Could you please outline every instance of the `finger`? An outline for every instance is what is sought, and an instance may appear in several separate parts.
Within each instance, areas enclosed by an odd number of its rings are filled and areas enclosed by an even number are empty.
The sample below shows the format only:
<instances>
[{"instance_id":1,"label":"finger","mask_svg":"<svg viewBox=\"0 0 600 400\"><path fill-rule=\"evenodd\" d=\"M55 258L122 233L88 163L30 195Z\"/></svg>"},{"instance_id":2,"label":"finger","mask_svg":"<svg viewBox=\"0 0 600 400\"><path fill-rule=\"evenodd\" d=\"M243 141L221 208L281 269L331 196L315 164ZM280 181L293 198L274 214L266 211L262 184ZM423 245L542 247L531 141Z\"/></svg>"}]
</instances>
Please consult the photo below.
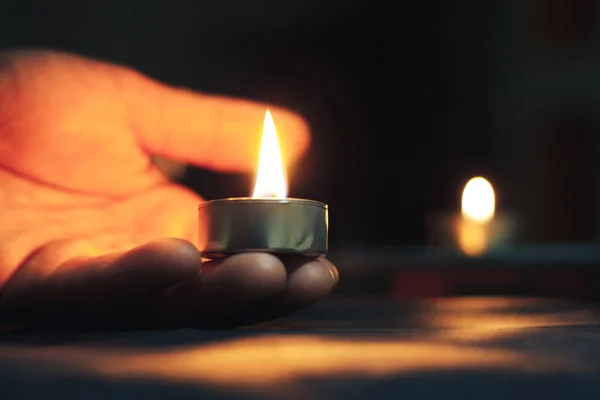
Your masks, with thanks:
<instances>
[{"instance_id":1,"label":"finger","mask_svg":"<svg viewBox=\"0 0 600 400\"><path fill-rule=\"evenodd\" d=\"M248 171L256 168L264 118L267 107L271 110L277 129L282 155L288 163L295 161L307 150L310 141L308 124L299 116L287 110L258 103L237 99L205 95L163 85L142 75L123 69L118 74L132 120L132 125L136 127L138 138L143 148L151 154L179 161L223 171Z\"/></svg>"},{"instance_id":2,"label":"finger","mask_svg":"<svg viewBox=\"0 0 600 400\"><path fill-rule=\"evenodd\" d=\"M146 305L153 296L182 281L192 279L199 273L201 266L201 258L197 250L191 243L178 239L163 239L135 248L124 253L90 257L79 256L54 266L55 270L50 274L44 274L48 267L38 261L54 257L43 253L60 254L60 246L69 246L63 243L43 249L26 264L8 283L0 301L2 314L8 314L33 324L64 324L68 323L85 324L88 318L101 320L107 323L114 317L116 321L119 315L125 315L136 307Z\"/></svg>"},{"instance_id":3,"label":"finger","mask_svg":"<svg viewBox=\"0 0 600 400\"><path fill-rule=\"evenodd\" d=\"M275 256L264 253L247 253L236 255L223 259L205 263L201 274L195 280L171 288L160 300L161 315L173 325L178 326L209 328L239 325L239 315L248 307L276 295L285 289L287 276L284 264Z\"/></svg>"},{"instance_id":4,"label":"finger","mask_svg":"<svg viewBox=\"0 0 600 400\"><path fill-rule=\"evenodd\" d=\"M294 312L307 307L330 294L337 284L339 279L339 274L336 267L328 260L324 258L308 260L304 257L286 257L284 259L288 275L286 289L277 295L247 310L241 322L246 325L254 324L288 315Z\"/></svg>"},{"instance_id":5,"label":"finger","mask_svg":"<svg viewBox=\"0 0 600 400\"><path fill-rule=\"evenodd\" d=\"M249 253L232 256L222 260L206 263L202 272L194 282L186 283L169 291L162 300L163 315L175 326L192 326L204 328L225 328L256 323L284 315L306 306L329 294L337 281L337 271L329 261L321 259L308 259L304 257L285 257L286 264L273 255L261 253Z\"/></svg>"}]
</instances>

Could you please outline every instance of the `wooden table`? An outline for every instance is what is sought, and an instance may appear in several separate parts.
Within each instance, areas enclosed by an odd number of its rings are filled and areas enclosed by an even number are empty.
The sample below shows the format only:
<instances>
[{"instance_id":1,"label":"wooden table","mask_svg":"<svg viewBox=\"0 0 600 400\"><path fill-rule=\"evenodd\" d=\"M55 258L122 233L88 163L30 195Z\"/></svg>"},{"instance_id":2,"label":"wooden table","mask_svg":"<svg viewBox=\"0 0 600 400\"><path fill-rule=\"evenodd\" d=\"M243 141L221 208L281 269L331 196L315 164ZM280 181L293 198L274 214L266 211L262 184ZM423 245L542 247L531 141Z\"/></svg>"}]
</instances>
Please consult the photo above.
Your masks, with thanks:
<instances>
[{"instance_id":1,"label":"wooden table","mask_svg":"<svg viewBox=\"0 0 600 400\"><path fill-rule=\"evenodd\" d=\"M202 332L190 330L77 335L0 335L0 399L170 399L181 398L224 399L236 398L301 399L484 398L488 399L539 398L589 399L600 398L600 316L594 306L570 301L501 297L465 297L422 300L395 300L379 298L334 298L292 317L252 329L223 332Z\"/></svg>"}]
</instances>

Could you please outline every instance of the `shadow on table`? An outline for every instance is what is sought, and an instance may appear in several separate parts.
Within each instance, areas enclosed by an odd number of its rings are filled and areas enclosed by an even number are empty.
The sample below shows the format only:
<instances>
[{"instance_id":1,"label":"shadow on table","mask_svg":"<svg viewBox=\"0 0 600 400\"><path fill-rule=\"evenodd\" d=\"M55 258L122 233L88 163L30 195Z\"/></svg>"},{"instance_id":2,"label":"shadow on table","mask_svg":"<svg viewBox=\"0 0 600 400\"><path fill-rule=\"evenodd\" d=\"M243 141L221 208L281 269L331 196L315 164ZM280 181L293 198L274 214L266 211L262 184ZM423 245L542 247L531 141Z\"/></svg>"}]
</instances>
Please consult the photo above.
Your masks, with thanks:
<instances>
[{"instance_id":1,"label":"shadow on table","mask_svg":"<svg viewBox=\"0 0 600 400\"><path fill-rule=\"evenodd\" d=\"M218 400L263 398L268 399L395 399L399 398L418 399L461 399L470 398L503 399L559 398L570 399L589 399L598 397L597 375L547 374L540 376L531 376L503 371L497 372L469 370L457 372L450 371L407 374L377 379L355 377L351 380L337 378L305 379L300 390L296 387L266 389L256 392L244 392L244 388L220 389L201 384L197 385L170 383L139 379L108 380L90 377L84 378L48 376L35 378L35 385L23 374L10 373L2 380L3 399L38 399L51 394L51 398L71 399L94 398L127 399L141 398L146 399L201 399Z\"/></svg>"}]
</instances>

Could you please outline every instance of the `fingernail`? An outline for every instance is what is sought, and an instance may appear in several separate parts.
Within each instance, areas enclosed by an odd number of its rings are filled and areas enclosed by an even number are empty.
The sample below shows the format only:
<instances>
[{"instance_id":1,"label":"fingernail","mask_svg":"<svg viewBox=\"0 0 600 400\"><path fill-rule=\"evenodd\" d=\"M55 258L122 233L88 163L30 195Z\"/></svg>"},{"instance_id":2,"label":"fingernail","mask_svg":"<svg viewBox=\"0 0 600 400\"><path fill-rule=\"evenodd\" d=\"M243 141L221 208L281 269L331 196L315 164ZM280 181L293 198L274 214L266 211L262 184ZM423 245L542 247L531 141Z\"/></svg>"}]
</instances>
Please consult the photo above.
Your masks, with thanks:
<instances>
[{"instance_id":1,"label":"fingernail","mask_svg":"<svg viewBox=\"0 0 600 400\"><path fill-rule=\"evenodd\" d=\"M321 262L325 265L326 265L332 277L333 281L332 289L333 289L338 285L339 279L339 272L338 270L333 263L324 257L320 257L318 260Z\"/></svg>"}]
</instances>

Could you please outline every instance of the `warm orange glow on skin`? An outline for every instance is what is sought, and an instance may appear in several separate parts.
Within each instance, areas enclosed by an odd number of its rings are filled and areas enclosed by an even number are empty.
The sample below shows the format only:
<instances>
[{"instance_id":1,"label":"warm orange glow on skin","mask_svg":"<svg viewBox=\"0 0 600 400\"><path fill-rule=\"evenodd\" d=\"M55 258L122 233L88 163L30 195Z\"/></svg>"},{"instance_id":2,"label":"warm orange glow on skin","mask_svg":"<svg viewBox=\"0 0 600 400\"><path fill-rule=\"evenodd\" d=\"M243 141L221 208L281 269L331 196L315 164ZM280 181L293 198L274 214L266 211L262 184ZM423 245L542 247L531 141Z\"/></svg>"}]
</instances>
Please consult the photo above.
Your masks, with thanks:
<instances>
[{"instance_id":1,"label":"warm orange glow on skin","mask_svg":"<svg viewBox=\"0 0 600 400\"><path fill-rule=\"evenodd\" d=\"M287 185L281 152L277 135L276 127L271 114L268 109L265 115L258 167L256 181L254 191L252 197L257 198L285 198L287 195Z\"/></svg>"},{"instance_id":2,"label":"warm orange glow on skin","mask_svg":"<svg viewBox=\"0 0 600 400\"><path fill-rule=\"evenodd\" d=\"M0 72L0 252L0 287L11 280L11 287L27 289L33 282L43 282L44 291L57 292L45 284L60 264L75 257L80 262L77 269L71 264L72 275L61 272L61 278L75 289L102 279L116 283L106 296L133 296L136 288L156 280L130 279L113 268L103 268L85 261L99 254L115 254L161 238L181 238L195 244L205 241L198 234L198 218L195 211L202 199L195 193L165 180L163 172L169 169L169 176L180 174L183 164L194 165L220 172L252 173L256 167L266 105L239 99L201 94L163 84L126 67L55 51L29 50L3 51ZM277 123L280 144L287 164L297 160L306 150L310 142L310 128L303 118L290 111L274 107L270 109ZM168 280L174 277L168 263L162 263ZM68 299L78 306L78 295ZM16 270L27 271L14 279Z\"/></svg>"}]
</instances>

